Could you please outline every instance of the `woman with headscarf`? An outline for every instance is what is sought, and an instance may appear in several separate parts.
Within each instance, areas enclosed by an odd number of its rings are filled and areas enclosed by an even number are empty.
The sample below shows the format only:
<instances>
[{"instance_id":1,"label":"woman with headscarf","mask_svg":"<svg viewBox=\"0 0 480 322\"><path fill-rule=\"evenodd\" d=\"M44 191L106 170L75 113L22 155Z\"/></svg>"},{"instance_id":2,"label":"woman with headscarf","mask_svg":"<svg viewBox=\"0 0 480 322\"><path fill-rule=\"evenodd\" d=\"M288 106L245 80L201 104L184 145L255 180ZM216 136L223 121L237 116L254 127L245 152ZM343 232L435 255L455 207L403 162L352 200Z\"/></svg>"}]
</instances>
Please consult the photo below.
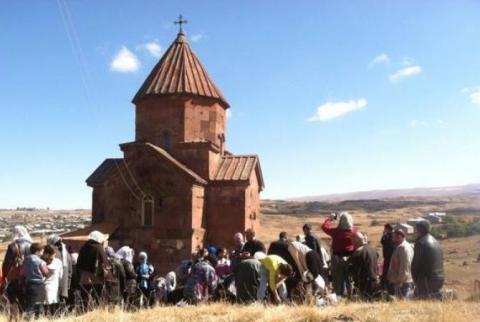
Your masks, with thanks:
<instances>
[{"instance_id":1,"label":"woman with headscarf","mask_svg":"<svg viewBox=\"0 0 480 322\"><path fill-rule=\"evenodd\" d=\"M150 294L151 290L150 285L150 279L154 271L153 267L148 261L148 256L146 252L140 252L138 257L139 261L136 269L138 285L143 294L146 299L146 303L148 304L151 298Z\"/></svg>"},{"instance_id":2,"label":"woman with headscarf","mask_svg":"<svg viewBox=\"0 0 480 322\"><path fill-rule=\"evenodd\" d=\"M53 234L47 237L47 244L53 246L56 250L56 256L62 263L62 267L63 267L61 276L59 293L60 301L61 302L65 303L69 295L69 291L71 284L71 280L73 272L73 265L72 258L60 236L55 234Z\"/></svg>"},{"instance_id":3,"label":"woman with headscarf","mask_svg":"<svg viewBox=\"0 0 480 322\"><path fill-rule=\"evenodd\" d=\"M115 252L112 247L108 246L105 250L106 252L109 264L107 268L107 274L105 283L108 303L112 305L120 305L122 301L123 295L125 288L126 281L125 272L124 268L119 256Z\"/></svg>"},{"instance_id":4,"label":"woman with headscarf","mask_svg":"<svg viewBox=\"0 0 480 322\"><path fill-rule=\"evenodd\" d=\"M168 302L169 294L175 290L176 288L176 276L175 272L171 271L164 277L160 277L155 280L155 290L156 300L160 303L166 303Z\"/></svg>"},{"instance_id":5,"label":"woman with headscarf","mask_svg":"<svg viewBox=\"0 0 480 322\"><path fill-rule=\"evenodd\" d=\"M131 247L127 246L123 246L118 250L116 254L120 261L123 267L125 274L125 287L123 295L124 301L127 308L130 308L138 297L137 290L137 274L133 265L134 251Z\"/></svg>"},{"instance_id":6,"label":"woman with headscarf","mask_svg":"<svg viewBox=\"0 0 480 322\"><path fill-rule=\"evenodd\" d=\"M24 226L18 225L13 228L12 241L8 246L7 251L2 266L2 274L5 280L6 293L10 303L17 305L20 310L25 309L25 282L22 276L22 269L24 260L30 253L30 247L33 242L27 230Z\"/></svg>"},{"instance_id":7,"label":"woman with headscarf","mask_svg":"<svg viewBox=\"0 0 480 322\"><path fill-rule=\"evenodd\" d=\"M207 258L209 253L205 250L200 250L197 255L198 257L192 266L190 274L187 279L184 290L184 298L187 302L195 304L200 302L207 301L212 296L216 289L218 284L218 278L214 269L211 263Z\"/></svg>"},{"instance_id":8,"label":"woman with headscarf","mask_svg":"<svg viewBox=\"0 0 480 322\"><path fill-rule=\"evenodd\" d=\"M339 222L337 227L332 227L332 220L337 219L337 215L335 214L326 219L322 226L323 231L332 238L332 257L331 262L332 280L335 293L339 296L344 296L347 289L349 287L348 282L348 260L355 250L355 247L352 241L352 236L356 233L357 229L353 225L353 219L348 212L342 212L339 217Z\"/></svg>"},{"instance_id":9,"label":"woman with headscarf","mask_svg":"<svg viewBox=\"0 0 480 322\"><path fill-rule=\"evenodd\" d=\"M82 304L84 305L84 309L89 308L93 305L98 305L104 289L105 279L107 274L108 260L104 247L104 243L108 240L108 235L105 235L98 231L93 231L88 235L88 240L80 249L77 262L77 266L80 276L80 286L82 297Z\"/></svg>"}]
</instances>

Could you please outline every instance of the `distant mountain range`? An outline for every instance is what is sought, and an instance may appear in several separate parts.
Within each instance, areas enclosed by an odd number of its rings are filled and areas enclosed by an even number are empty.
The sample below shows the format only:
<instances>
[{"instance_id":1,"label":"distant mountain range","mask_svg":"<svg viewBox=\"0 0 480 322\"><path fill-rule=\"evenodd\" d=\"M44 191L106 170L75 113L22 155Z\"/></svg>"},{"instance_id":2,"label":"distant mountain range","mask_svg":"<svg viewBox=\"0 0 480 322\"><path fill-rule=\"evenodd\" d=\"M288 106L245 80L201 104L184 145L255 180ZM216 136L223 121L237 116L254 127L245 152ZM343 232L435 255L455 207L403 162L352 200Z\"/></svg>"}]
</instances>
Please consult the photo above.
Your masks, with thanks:
<instances>
[{"instance_id":1,"label":"distant mountain range","mask_svg":"<svg viewBox=\"0 0 480 322\"><path fill-rule=\"evenodd\" d=\"M337 202L347 200L361 200L384 199L388 199L406 197L443 197L465 195L480 195L480 184L469 184L467 185L444 187L434 187L420 188L400 189L377 190L335 194L289 198L286 200L293 201L310 201Z\"/></svg>"}]
</instances>

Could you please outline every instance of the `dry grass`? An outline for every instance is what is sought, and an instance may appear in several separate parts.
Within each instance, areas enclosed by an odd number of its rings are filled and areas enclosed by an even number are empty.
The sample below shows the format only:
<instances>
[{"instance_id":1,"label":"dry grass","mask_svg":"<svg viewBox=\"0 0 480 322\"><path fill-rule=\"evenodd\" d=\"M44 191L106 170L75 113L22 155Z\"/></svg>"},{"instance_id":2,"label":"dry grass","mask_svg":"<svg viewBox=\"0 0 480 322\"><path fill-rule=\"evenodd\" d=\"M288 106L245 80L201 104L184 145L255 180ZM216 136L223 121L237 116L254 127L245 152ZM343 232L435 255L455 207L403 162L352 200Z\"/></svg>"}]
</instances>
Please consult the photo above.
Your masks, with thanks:
<instances>
[{"instance_id":1,"label":"dry grass","mask_svg":"<svg viewBox=\"0 0 480 322\"><path fill-rule=\"evenodd\" d=\"M174 322L195 321L289 321L380 321L396 322L405 321L445 322L469 321L478 321L480 314L480 307L478 303L461 301L443 302L424 302L401 301L390 303L359 303L341 304L337 306L321 309L311 306L263 306L259 305L241 306L219 303L180 308L176 307L161 307L145 310L135 313L127 313L117 310L98 310L79 317L63 317L60 321L110 321L114 322L131 321L170 321ZM0 321L7 321L6 317L1 317ZM45 318L38 321L50 321Z\"/></svg>"}]
</instances>

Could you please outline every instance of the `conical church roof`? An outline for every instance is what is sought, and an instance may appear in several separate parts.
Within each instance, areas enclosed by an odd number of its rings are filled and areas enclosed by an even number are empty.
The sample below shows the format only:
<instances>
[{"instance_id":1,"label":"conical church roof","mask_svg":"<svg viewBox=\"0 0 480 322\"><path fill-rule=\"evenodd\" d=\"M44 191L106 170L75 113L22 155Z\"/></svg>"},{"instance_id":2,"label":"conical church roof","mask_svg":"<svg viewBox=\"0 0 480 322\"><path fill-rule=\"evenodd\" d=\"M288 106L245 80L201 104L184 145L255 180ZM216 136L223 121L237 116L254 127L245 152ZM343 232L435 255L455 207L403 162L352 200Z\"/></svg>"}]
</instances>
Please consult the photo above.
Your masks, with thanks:
<instances>
[{"instance_id":1,"label":"conical church roof","mask_svg":"<svg viewBox=\"0 0 480 322\"><path fill-rule=\"evenodd\" d=\"M145 97L153 95L184 94L188 94L217 99L228 109L229 105L218 88L210 77L189 45L184 34L180 32L177 37L160 60L153 69L135 96L133 102L135 103Z\"/></svg>"}]
</instances>

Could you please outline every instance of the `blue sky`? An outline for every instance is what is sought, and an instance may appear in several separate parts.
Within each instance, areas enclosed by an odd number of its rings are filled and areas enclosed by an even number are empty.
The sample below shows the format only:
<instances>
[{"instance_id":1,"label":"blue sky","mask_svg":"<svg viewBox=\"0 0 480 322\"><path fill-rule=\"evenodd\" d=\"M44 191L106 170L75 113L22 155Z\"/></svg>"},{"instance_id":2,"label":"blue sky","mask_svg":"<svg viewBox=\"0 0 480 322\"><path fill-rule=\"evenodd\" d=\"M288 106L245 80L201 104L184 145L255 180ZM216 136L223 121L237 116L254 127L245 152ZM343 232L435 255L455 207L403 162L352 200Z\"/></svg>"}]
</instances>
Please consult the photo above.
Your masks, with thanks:
<instances>
[{"instance_id":1,"label":"blue sky","mask_svg":"<svg viewBox=\"0 0 480 322\"><path fill-rule=\"evenodd\" d=\"M0 208L23 206L62 208L89 208L91 203L91 191L83 181L105 158L122 156L117 144L134 140L134 107L130 101L150 70L175 37L177 29L171 22L181 13L190 21L184 28L192 47L232 106L228 122L227 147L235 153L259 153L266 183L263 198L278 198L375 189L451 185L480 182L480 1L241 1L44 1L9 1L0 12L0 92L1 96L0 159Z\"/></svg>"}]
</instances>

